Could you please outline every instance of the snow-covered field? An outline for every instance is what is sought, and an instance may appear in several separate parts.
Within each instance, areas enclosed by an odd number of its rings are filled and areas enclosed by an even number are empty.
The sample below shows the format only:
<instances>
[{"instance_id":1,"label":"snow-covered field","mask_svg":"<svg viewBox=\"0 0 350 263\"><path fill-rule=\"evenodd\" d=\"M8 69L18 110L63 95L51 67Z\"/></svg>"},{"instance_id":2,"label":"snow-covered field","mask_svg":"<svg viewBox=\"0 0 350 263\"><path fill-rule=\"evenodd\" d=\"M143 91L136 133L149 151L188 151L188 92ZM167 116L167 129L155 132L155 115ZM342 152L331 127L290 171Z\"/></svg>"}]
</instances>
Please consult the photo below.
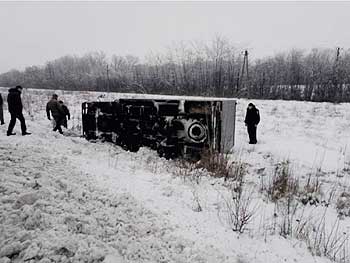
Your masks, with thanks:
<instances>
[{"instance_id":1,"label":"snow-covered field","mask_svg":"<svg viewBox=\"0 0 350 263\"><path fill-rule=\"evenodd\" d=\"M101 93L80 93L57 91L61 99L66 102L73 116L64 137L52 131L51 123L46 119L45 106L53 91L26 90L23 95L28 131L33 132L31 136L5 136L10 114L5 110L5 125L0 126L0 262L231 262L249 263L254 262L299 262L330 262L330 257L335 254L338 261L350 262L349 251L350 216L339 216L336 206L342 193L350 193L350 150L347 146L350 142L350 104L313 103L289 101L254 101L260 111L262 119L258 129L258 145L249 145L243 120L248 100L240 99L237 106L236 144L231 159L241 161L246 168L244 183L246 193L250 194L251 202L248 208L255 212L243 233L232 231L232 222L226 219L230 211L227 205L231 196L230 183L222 178L209 177L207 172L200 170L187 176L179 167L178 162L161 159L151 150L143 148L137 153L124 152L120 147L105 143L91 143L80 137L81 119L80 105L83 101L97 98ZM264 192L264 185L271 181L277 164L289 160L291 169L302 187L309 178L319 181L320 189L314 197L319 202L304 205L298 201L295 213L285 215L282 205L271 201ZM309 239L293 234L284 237L278 233L286 218L290 219L293 229L300 230L300 225L314 223ZM345 213L350 207L350 198L343 197ZM318 252L311 246L317 246L319 240L323 251ZM0 93L6 98L6 89L0 89ZM20 133L18 122L14 131ZM113 98L113 93L105 96Z\"/></svg>"}]
</instances>

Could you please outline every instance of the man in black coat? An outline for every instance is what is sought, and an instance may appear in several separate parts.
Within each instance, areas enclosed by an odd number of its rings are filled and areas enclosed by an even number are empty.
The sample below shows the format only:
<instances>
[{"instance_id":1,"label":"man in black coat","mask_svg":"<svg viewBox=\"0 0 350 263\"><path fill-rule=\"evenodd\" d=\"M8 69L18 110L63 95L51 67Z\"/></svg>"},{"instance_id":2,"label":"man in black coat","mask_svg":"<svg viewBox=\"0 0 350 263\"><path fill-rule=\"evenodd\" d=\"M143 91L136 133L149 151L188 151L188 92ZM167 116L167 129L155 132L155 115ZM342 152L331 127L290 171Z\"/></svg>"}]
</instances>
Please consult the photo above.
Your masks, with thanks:
<instances>
[{"instance_id":1,"label":"man in black coat","mask_svg":"<svg viewBox=\"0 0 350 263\"><path fill-rule=\"evenodd\" d=\"M67 129L68 128L67 119L67 117L69 121L70 119L70 113L68 108L61 99L59 102L64 113L62 125Z\"/></svg>"},{"instance_id":2,"label":"man in black coat","mask_svg":"<svg viewBox=\"0 0 350 263\"><path fill-rule=\"evenodd\" d=\"M23 88L21 86L17 86L14 88L9 89L8 98L7 96L8 107L9 113L10 111L11 118L8 129L7 134L7 136L15 135L16 134L12 132L14 127L16 123L16 119L19 119L21 123L21 127L22 135L28 135L32 134L27 132L25 120L22 112L23 108L21 97L21 93Z\"/></svg>"},{"instance_id":3,"label":"man in black coat","mask_svg":"<svg viewBox=\"0 0 350 263\"><path fill-rule=\"evenodd\" d=\"M57 131L58 130L60 134L64 134L63 133L61 126L62 124L63 126L63 121L65 114L62 108L60 103L58 101L58 96L57 94L53 94L51 100L47 103L46 107L47 117L50 121L51 120L50 116L50 112L55 121L55 126L53 130L53 131Z\"/></svg>"},{"instance_id":4,"label":"man in black coat","mask_svg":"<svg viewBox=\"0 0 350 263\"><path fill-rule=\"evenodd\" d=\"M260 120L260 116L259 111L255 106L253 103L249 103L246 114L245 120L245 124L247 127L248 132L250 141L249 140L249 144L256 144L257 142L256 134L257 128L258 123L259 125Z\"/></svg>"},{"instance_id":5,"label":"man in black coat","mask_svg":"<svg viewBox=\"0 0 350 263\"><path fill-rule=\"evenodd\" d=\"M0 94L0 125L6 124L4 123L3 108L3 99L1 93Z\"/></svg>"}]
</instances>

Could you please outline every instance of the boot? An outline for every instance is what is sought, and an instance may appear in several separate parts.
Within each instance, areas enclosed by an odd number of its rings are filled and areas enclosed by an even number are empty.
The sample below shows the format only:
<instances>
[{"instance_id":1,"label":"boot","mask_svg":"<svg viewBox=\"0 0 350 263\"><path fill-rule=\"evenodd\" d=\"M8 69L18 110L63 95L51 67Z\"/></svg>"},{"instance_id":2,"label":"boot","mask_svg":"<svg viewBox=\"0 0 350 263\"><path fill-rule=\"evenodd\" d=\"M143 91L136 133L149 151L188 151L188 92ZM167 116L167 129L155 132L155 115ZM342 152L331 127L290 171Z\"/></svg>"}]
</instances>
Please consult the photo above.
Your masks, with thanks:
<instances>
[{"instance_id":1,"label":"boot","mask_svg":"<svg viewBox=\"0 0 350 263\"><path fill-rule=\"evenodd\" d=\"M16 135L16 133L11 132L7 132L7 136Z\"/></svg>"},{"instance_id":2,"label":"boot","mask_svg":"<svg viewBox=\"0 0 350 263\"><path fill-rule=\"evenodd\" d=\"M27 135L31 135L31 133L27 132L23 132L22 135L23 136Z\"/></svg>"}]
</instances>

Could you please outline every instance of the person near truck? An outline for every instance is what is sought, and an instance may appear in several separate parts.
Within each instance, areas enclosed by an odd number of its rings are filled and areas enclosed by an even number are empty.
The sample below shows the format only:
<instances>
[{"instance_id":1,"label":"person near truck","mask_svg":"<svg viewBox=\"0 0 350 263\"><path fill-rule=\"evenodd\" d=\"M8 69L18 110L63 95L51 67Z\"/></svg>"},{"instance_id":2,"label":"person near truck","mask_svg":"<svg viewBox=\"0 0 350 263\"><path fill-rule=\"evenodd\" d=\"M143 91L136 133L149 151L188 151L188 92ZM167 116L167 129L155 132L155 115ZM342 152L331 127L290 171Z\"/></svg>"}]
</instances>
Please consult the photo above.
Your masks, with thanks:
<instances>
[{"instance_id":1,"label":"person near truck","mask_svg":"<svg viewBox=\"0 0 350 263\"><path fill-rule=\"evenodd\" d=\"M257 136L256 138L257 131L257 127L260 121L260 115L259 111L253 103L249 103L247 108L245 120L245 124L247 127L247 129L249 137L249 144L256 144L257 142Z\"/></svg>"},{"instance_id":2,"label":"person near truck","mask_svg":"<svg viewBox=\"0 0 350 263\"><path fill-rule=\"evenodd\" d=\"M61 99L59 102L62 108L63 112L64 112L62 125L67 129L68 127L68 120L70 120L70 113L68 108Z\"/></svg>"},{"instance_id":3,"label":"person near truck","mask_svg":"<svg viewBox=\"0 0 350 263\"><path fill-rule=\"evenodd\" d=\"M50 121L51 119L51 115L55 122L55 124L53 130L53 131L57 131L61 134L63 134L63 132L61 126L62 124L63 126L63 120L64 112L61 105L58 100L58 96L57 94L53 94L52 97L48 103L47 102L46 109L47 117Z\"/></svg>"},{"instance_id":4,"label":"person near truck","mask_svg":"<svg viewBox=\"0 0 350 263\"><path fill-rule=\"evenodd\" d=\"M23 106L22 102L21 95L23 89L22 86L17 86L14 88L10 88L9 91L7 98L8 106L8 110L10 114L11 117L7 132L7 136L15 135L17 133L13 133L13 129L14 129L16 123L16 119L19 119L21 126L22 136L29 135L32 133L27 132L27 129L24 117L22 112L23 110Z\"/></svg>"}]
</instances>

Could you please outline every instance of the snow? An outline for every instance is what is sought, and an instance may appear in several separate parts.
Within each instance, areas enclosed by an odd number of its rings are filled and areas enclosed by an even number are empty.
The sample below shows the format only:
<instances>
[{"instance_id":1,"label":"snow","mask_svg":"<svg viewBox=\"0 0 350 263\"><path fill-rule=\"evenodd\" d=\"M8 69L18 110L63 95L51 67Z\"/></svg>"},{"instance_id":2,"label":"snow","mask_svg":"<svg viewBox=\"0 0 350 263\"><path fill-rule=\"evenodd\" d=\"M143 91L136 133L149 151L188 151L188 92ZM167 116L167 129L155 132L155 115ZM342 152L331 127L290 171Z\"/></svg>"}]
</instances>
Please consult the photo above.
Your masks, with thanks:
<instances>
[{"instance_id":1,"label":"snow","mask_svg":"<svg viewBox=\"0 0 350 263\"><path fill-rule=\"evenodd\" d=\"M289 158L294 166L295 175L303 179L315 169L321 168L325 195L335 184L341 192L349 189L350 185L348 172L350 157L347 147L350 137L350 104L313 103L289 101L253 101L261 112L261 123L258 128L258 145L248 145L243 119L248 100L239 99L237 107L236 145L234 150L248 166L247 184L253 188L252 196L257 209L256 215L243 234L232 231L230 225L225 219L224 201L228 194L226 184L223 179L209 177L205 171L198 171L202 176L197 180L182 175L177 163L159 158L155 152L145 148L136 153L123 151L120 147L106 143L91 143L80 137L80 102L94 99L103 94L90 92L80 93L56 91L71 109L72 117L64 136L53 132L51 124L45 117L45 105L53 91L31 90L24 92L23 99L26 109L25 115L31 136L5 136L9 115L5 110L5 125L0 127L0 262L229 262L304 262L331 262L327 258L313 256L308 250L305 242L292 238L284 238L267 230L273 222L274 206L266 200L259 191L262 178L267 177L276 162ZM329 227L338 218L334 202L328 209ZM325 207L307 206L307 214L311 216L322 214ZM350 231L350 219L346 216L341 222L342 231ZM114 98L114 94L107 94L105 98ZM20 135L18 122L15 129ZM0 90L4 96L5 90Z\"/></svg>"},{"instance_id":2,"label":"snow","mask_svg":"<svg viewBox=\"0 0 350 263\"><path fill-rule=\"evenodd\" d=\"M345 103L341 104L303 102L289 101L266 101L262 100L257 102L258 107L262 109L261 116L261 124L258 129L261 139L257 149L262 152L269 152L276 156L284 158L288 157L310 167L321 166L324 170L331 171L341 170L349 164L350 158L349 151L347 146L350 145L350 134L346 131L350 131L350 104ZM241 112L238 114L238 118L243 116L244 107L240 107ZM239 129L241 138L243 137L244 129ZM237 119L239 125L243 119ZM249 101L241 100L241 104ZM238 140L238 142L246 142L243 140Z\"/></svg>"}]
</instances>

